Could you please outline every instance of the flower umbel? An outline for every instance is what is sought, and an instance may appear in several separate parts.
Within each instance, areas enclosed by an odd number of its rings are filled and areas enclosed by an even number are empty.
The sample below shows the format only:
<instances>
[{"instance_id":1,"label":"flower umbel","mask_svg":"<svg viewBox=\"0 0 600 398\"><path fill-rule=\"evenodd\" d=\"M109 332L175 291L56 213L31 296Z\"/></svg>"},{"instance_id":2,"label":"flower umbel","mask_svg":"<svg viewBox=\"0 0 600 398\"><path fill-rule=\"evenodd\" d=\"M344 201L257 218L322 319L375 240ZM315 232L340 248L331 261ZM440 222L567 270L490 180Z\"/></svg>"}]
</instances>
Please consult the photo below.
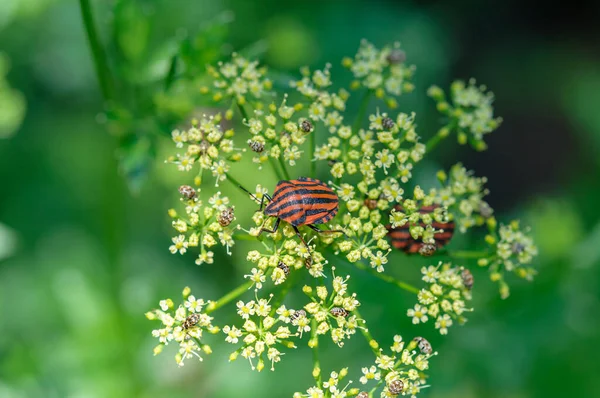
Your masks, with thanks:
<instances>
[{"instance_id":1,"label":"flower umbel","mask_svg":"<svg viewBox=\"0 0 600 398\"><path fill-rule=\"evenodd\" d=\"M203 342L203 337L204 331L215 335L220 329L212 324L213 317L208 316L203 310L206 305L210 303L190 295L190 288L185 288L183 292L183 297L184 301L175 309L172 299L161 300L160 305L160 309L156 309L146 313L146 317L151 320L156 320L162 323L162 328L153 330L152 335L159 340L159 345L154 348L155 355L161 353L166 345L173 342L179 345L179 350L175 357L176 362L179 366L183 366L185 360L194 357L201 361L203 360L202 354L208 354L212 353L211 347Z\"/></svg>"},{"instance_id":2,"label":"flower umbel","mask_svg":"<svg viewBox=\"0 0 600 398\"><path fill-rule=\"evenodd\" d=\"M500 126L501 119L493 114L493 94L473 81L453 83L447 95L435 85L428 92L445 118L444 126L424 143L415 112L396 112L398 96L415 90L412 80L415 70L398 44L378 48L364 40L355 56L341 61L354 78L349 89L358 91L357 96L336 85L330 63L321 69L301 68L299 77L291 82L287 93L274 90L264 67L239 55L207 68L207 76L195 76L194 82L204 82L199 92L211 95L214 103L224 105L224 114L204 115L188 127L174 130L171 136L178 153L166 159L190 178L179 187L180 205L168 211L174 231L168 251L181 256L192 251L198 264L219 262L220 252L241 252L233 268L245 276L241 284L216 301L205 301L192 296L189 287L183 290L183 303L177 306L169 299L160 301L160 308L145 314L162 325L151 333L159 342L155 354L174 341L178 346L176 361L181 366L188 358L201 358L212 351L204 339L222 329L225 342L237 346L228 358L235 361L240 355L249 361L252 370L262 371L270 363L270 370L306 336L311 350L314 385L293 397L355 397L359 398L415 396L425 387L430 358L437 354L425 338L417 337L407 343L397 334L389 351L383 352L374 336L379 331L367 329L357 294L350 290L349 279L363 272L403 290L412 306L403 309L417 327L429 322L443 336L455 325L464 323L477 275L471 264L489 268L491 280L499 282L502 298L510 293L504 278L507 272L530 280L536 274L531 264L538 250L528 233L515 222L499 225L488 202L487 180L457 163L447 171L437 172L438 187L429 185L435 178L422 160L447 136L456 132L460 144L468 143L477 150L486 149L485 136ZM360 384L356 388L347 381L348 367L328 374L321 373L320 342L330 339L341 349L354 334L365 339L375 358L356 371ZM461 267L444 260L421 268L422 289L398 278L418 271L409 255L417 255L466 260ZM459 245L472 240L452 236L476 232L478 227L487 228L486 245L476 250L455 250ZM217 328L210 314L229 305L238 314L237 321ZM251 153L251 171L245 173L233 164L241 160L244 152ZM241 188L258 203L240 202L228 190ZM231 121L236 110L242 115L237 124ZM404 298L393 301L393 306L408 302ZM335 275L344 266L344 276ZM255 183L253 193L246 190ZM265 181L273 174L278 179ZM375 98L377 107L369 107Z\"/></svg>"},{"instance_id":3,"label":"flower umbel","mask_svg":"<svg viewBox=\"0 0 600 398\"><path fill-rule=\"evenodd\" d=\"M448 333L448 328L453 325L454 321L460 324L466 323L465 313L472 310L465 307L465 302L471 300L472 277L469 283L466 287L463 269L454 267L449 263L440 263L436 266L423 267L421 271L423 275L422 280L430 285L427 289L421 289L418 294L418 302L413 309L407 310L407 316L411 317L414 324L425 323L430 319L434 319L436 328L443 335Z\"/></svg>"},{"instance_id":4,"label":"flower umbel","mask_svg":"<svg viewBox=\"0 0 600 398\"><path fill-rule=\"evenodd\" d=\"M271 363L271 370L274 370L274 364L280 361L283 354L279 348L297 348L290 339L298 335L290 332L289 327L280 324L290 322L289 318L281 317L273 318L274 312L268 299L258 299L247 302L240 301L237 303L238 315L246 321L240 329L232 325L223 327L223 331L226 335L226 342L233 344L241 342L242 346L230 355L230 360L235 360L239 354L249 360L252 370L263 371L265 364L265 360ZM280 307L278 311L284 312L285 307ZM255 367L254 360L258 361Z\"/></svg>"}]
</instances>

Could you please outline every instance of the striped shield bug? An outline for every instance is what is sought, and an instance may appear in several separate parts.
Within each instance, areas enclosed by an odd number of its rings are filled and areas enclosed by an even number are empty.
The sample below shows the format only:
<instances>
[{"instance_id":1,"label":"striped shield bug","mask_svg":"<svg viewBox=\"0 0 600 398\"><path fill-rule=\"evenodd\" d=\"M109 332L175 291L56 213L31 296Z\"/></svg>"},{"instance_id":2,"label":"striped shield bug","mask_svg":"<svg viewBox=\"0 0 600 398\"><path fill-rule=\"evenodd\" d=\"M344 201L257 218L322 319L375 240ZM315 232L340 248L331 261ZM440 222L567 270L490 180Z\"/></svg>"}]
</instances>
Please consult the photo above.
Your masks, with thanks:
<instances>
[{"instance_id":1,"label":"striped shield bug","mask_svg":"<svg viewBox=\"0 0 600 398\"><path fill-rule=\"evenodd\" d=\"M392 228L388 224L388 235L391 240L392 246L407 253L412 254L418 253L425 256L433 255L434 251L443 247L451 240L455 227L454 221L444 222L438 222L434 221L431 225L436 230L442 230L434 234L435 246L423 243L421 239L415 239L411 236L408 223L400 227ZM419 209L420 214L426 214L433 213L435 209L439 207L438 205L432 205L430 206L424 206ZM401 205L395 205L396 210L402 211ZM425 227L425 224L421 223L421 227Z\"/></svg>"},{"instance_id":2,"label":"striped shield bug","mask_svg":"<svg viewBox=\"0 0 600 398\"><path fill-rule=\"evenodd\" d=\"M325 223L332 219L337 213L339 208L339 199L336 193L326 184L316 179L305 177L300 177L295 180L281 180L277 184L272 197L265 194L260 201L260 210L263 211L265 199L269 202L264 209L264 214L268 216L277 217L272 230L262 227L259 234L264 232L275 233L278 229L281 220L290 224L304 245L310 250L297 227L304 225L319 233L346 233L341 230L320 230L316 225ZM255 195L240 186L246 192L254 199L258 201Z\"/></svg>"}]
</instances>

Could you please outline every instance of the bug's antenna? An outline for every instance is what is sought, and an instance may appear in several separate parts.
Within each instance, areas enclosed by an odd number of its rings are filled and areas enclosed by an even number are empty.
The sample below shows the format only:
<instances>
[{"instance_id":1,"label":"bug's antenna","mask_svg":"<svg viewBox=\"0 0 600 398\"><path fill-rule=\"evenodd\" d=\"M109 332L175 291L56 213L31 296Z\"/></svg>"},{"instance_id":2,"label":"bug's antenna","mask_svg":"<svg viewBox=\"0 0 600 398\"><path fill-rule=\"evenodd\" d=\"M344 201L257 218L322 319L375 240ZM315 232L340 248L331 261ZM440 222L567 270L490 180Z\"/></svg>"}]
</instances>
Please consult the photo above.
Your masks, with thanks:
<instances>
[{"instance_id":1,"label":"bug's antenna","mask_svg":"<svg viewBox=\"0 0 600 398\"><path fill-rule=\"evenodd\" d=\"M242 186L238 184L238 187L245 192L251 196L254 200L259 201L259 199L252 193L246 189Z\"/></svg>"}]
</instances>

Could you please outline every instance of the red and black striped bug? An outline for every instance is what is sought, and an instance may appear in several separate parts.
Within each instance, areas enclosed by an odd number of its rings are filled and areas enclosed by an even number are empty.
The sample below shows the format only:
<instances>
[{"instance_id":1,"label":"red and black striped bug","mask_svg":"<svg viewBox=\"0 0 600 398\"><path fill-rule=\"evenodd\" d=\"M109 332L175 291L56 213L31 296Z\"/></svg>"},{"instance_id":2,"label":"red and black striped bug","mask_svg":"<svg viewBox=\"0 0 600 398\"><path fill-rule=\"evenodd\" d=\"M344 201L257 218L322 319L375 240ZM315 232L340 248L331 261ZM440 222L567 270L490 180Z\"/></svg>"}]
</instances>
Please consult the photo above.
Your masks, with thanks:
<instances>
[{"instance_id":1,"label":"red and black striped bug","mask_svg":"<svg viewBox=\"0 0 600 398\"><path fill-rule=\"evenodd\" d=\"M264 210L265 215L277 218L272 229L261 228L259 235L263 232L275 233L278 229L281 220L289 223L305 246L310 249L298 230L298 226L305 225L319 233L345 233L341 230L321 230L315 226L329 221L337 214L339 207L339 199L335 192L326 184L318 180L300 176L297 180L283 180L278 182L272 197L265 194L260 201L260 208L262 212L265 199L269 202ZM255 195L240 187L254 199L258 201Z\"/></svg>"},{"instance_id":2,"label":"red and black striped bug","mask_svg":"<svg viewBox=\"0 0 600 398\"><path fill-rule=\"evenodd\" d=\"M408 223L400 227L392 228L388 224L388 235L394 248L398 249L410 254L420 253L424 255L432 255L434 250L427 250L430 248L420 239L416 240L411 236ZM451 221L443 223L434 221L431 225L436 230L442 230L442 232L438 232L434 234L435 248L439 249L446 245L451 239L453 235L455 227L455 223ZM419 209L419 213L424 214L428 214L433 212L439 205L423 206ZM396 204L395 209L402 212L402 206ZM421 223L422 228L426 225Z\"/></svg>"}]
</instances>

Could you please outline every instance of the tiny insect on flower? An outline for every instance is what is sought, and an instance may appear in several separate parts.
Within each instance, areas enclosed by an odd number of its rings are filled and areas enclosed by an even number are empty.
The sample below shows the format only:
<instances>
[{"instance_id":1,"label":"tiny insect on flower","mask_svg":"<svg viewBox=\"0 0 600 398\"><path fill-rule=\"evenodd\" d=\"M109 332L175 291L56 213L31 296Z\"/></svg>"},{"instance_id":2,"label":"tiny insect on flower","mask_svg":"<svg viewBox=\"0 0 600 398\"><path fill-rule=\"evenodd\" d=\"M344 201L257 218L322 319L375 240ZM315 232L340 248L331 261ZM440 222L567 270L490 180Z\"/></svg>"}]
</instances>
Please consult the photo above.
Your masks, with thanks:
<instances>
[{"instance_id":1,"label":"tiny insect on flower","mask_svg":"<svg viewBox=\"0 0 600 398\"><path fill-rule=\"evenodd\" d=\"M289 275L290 271L289 265L288 267L285 263L284 263L280 261L277 267L283 271L286 276Z\"/></svg>"},{"instance_id":2,"label":"tiny insect on flower","mask_svg":"<svg viewBox=\"0 0 600 398\"><path fill-rule=\"evenodd\" d=\"M179 187L179 191L182 196L187 199L192 199L196 196L196 192L194 188L188 185L183 185Z\"/></svg>"},{"instance_id":3,"label":"tiny insect on flower","mask_svg":"<svg viewBox=\"0 0 600 398\"><path fill-rule=\"evenodd\" d=\"M419 253L426 256L432 254L428 248L421 250L425 244L421 239L415 239L411 236L409 222L402 226L394 228L387 226L388 230L388 235L391 240L392 246L409 254ZM436 250L441 248L448 244L454 234L455 224L453 221L445 222L434 222L430 225L437 231L441 230L441 232L437 232L433 235ZM435 209L439 207L438 205L432 205L430 206L424 206L419 209L419 214L428 214L433 213ZM402 206L397 205L395 210L402 211ZM425 224L421 222L420 227L425 228Z\"/></svg>"},{"instance_id":4,"label":"tiny insect on flower","mask_svg":"<svg viewBox=\"0 0 600 398\"><path fill-rule=\"evenodd\" d=\"M364 201L364 205L370 210L375 210L377 207L377 203L379 202L375 199L366 198Z\"/></svg>"},{"instance_id":5,"label":"tiny insect on flower","mask_svg":"<svg viewBox=\"0 0 600 398\"><path fill-rule=\"evenodd\" d=\"M461 272L461 277L463 281L464 286L468 289L471 290L473 286L474 282L474 279L472 274L468 269L464 268L463 268Z\"/></svg>"},{"instance_id":6,"label":"tiny insect on flower","mask_svg":"<svg viewBox=\"0 0 600 398\"><path fill-rule=\"evenodd\" d=\"M417 342L419 350L424 354L428 355L432 354L432 347L428 340L422 337L415 337L413 340Z\"/></svg>"},{"instance_id":7,"label":"tiny insect on flower","mask_svg":"<svg viewBox=\"0 0 600 398\"><path fill-rule=\"evenodd\" d=\"M185 330L190 328L194 326L198 323L200 319L200 315L197 313L193 313L186 318L182 324L182 328Z\"/></svg>"},{"instance_id":8,"label":"tiny insect on flower","mask_svg":"<svg viewBox=\"0 0 600 398\"><path fill-rule=\"evenodd\" d=\"M263 152L265 148L265 144L261 142L252 140L250 140L249 139L248 144L252 151L257 153L261 153Z\"/></svg>"},{"instance_id":9,"label":"tiny insect on flower","mask_svg":"<svg viewBox=\"0 0 600 398\"><path fill-rule=\"evenodd\" d=\"M339 307L334 307L330 309L330 312L333 316L338 317L347 317L349 314L347 310L343 308Z\"/></svg>"},{"instance_id":10,"label":"tiny insect on flower","mask_svg":"<svg viewBox=\"0 0 600 398\"><path fill-rule=\"evenodd\" d=\"M235 217L233 207L229 207L224 210L217 216L217 220L219 224L223 227L229 226Z\"/></svg>"},{"instance_id":11,"label":"tiny insect on flower","mask_svg":"<svg viewBox=\"0 0 600 398\"><path fill-rule=\"evenodd\" d=\"M310 248L298 230L298 226L305 225L319 233L346 233L341 230L322 230L316 227L317 224L323 224L329 221L337 214L339 207L339 199L337 195L327 184L315 179L300 176L297 180L283 180L278 182L272 198L265 193L260 201L260 210L263 210L265 199L269 202L263 211L266 216L277 217L274 226L270 229L262 227L259 234L263 232L274 233L278 230L281 220L289 223L310 254ZM240 186L240 188L250 195L253 199L258 200L255 195Z\"/></svg>"},{"instance_id":12,"label":"tiny insect on flower","mask_svg":"<svg viewBox=\"0 0 600 398\"><path fill-rule=\"evenodd\" d=\"M382 127L387 130L393 129L395 125L394 120L388 117L384 117L382 121Z\"/></svg>"},{"instance_id":13,"label":"tiny insect on flower","mask_svg":"<svg viewBox=\"0 0 600 398\"><path fill-rule=\"evenodd\" d=\"M431 256L435 253L436 249L436 245L432 244L423 244L419 249L418 251L420 255L425 256Z\"/></svg>"},{"instance_id":14,"label":"tiny insect on flower","mask_svg":"<svg viewBox=\"0 0 600 398\"><path fill-rule=\"evenodd\" d=\"M388 386L388 388L389 392L393 395L397 395L401 394L404 388L404 384L402 380L395 380L391 382L390 382Z\"/></svg>"},{"instance_id":15,"label":"tiny insect on flower","mask_svg":"<svg viewBox=\"0 0 600 398\"><path fill-rule=\"evenodd\" d=\"M301 317L306 317L306 311L303 309L299 309L301 310L296 310L291 316L290 314L290 319L293 321L298 319Z\"/></svg>"},{"instance_id":16,"label":"tiny insect on flower","mask_svg":"<svg viewBox=\"0 0 600 398\"><path fill-rule=\"evenodd\" d=\"M403 62L406 60L406 56L405 52L399 49L393 49L387 57L387 61L391 64L398 64Z\"/></svg>"},{"instance_id":17,"label":"tiny insect on flower","mask_svg":"<svg viewBox=\"0 0 600 398\"><path fill-rule=\"evenodd\" d=\"M300 125L301 130L306 133L308 133L312 131L313 130L313 126L311 122L308 120L303 120Z\"/></svg>"}]
</instances>

